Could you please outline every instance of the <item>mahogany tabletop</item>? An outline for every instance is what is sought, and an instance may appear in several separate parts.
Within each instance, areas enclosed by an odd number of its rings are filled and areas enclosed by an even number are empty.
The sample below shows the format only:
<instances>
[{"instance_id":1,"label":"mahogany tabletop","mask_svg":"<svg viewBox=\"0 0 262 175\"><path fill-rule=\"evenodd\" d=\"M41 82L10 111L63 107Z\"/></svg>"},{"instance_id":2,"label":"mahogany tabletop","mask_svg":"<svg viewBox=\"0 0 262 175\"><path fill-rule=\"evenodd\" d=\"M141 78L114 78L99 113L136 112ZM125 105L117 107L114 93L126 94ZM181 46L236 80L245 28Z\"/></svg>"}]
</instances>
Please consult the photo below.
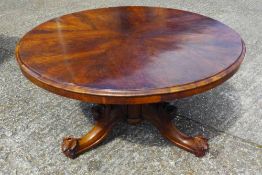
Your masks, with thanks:
<instances>
[{"instance_id":1,"label":"mahogany tabletop","mask_svg":"<svg viewBox=\"0 0 262 175\"><path fill-rule=\"evenodd\" d=\"M60 95L88 102L108 104L138 104L159 102L194 95L210 89L222 83L233 75L239 67L244 57L245 51L245 45L239 34L229 27L218 21L198 14L180 10L154 7L128 6L130 7L113 7L77 12L52 19L34 28L21 39L16 49L16 57L22 71L26 77L39 86Z\"/></svg>"}]
</instances>

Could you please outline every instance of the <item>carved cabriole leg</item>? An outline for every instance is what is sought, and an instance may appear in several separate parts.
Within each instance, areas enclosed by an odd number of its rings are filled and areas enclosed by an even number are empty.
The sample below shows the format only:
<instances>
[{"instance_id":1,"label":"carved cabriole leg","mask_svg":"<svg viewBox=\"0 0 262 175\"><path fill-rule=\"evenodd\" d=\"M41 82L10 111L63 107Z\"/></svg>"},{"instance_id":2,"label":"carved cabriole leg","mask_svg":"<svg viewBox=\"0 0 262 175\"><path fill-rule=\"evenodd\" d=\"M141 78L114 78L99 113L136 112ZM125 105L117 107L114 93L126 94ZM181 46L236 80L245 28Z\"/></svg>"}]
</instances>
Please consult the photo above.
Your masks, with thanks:
<instances>
[{"instance_id":1,"label":"carved cabriole leg","mask_svg":"<svg viewBox=\"0 0 262 175\"><path fill-rule=\"evenodd\" d=\"M74 158L75 158L82 153L102 142L106 137L109 133L114 125L115 124L123 118L123 107L108 105L106 106L101 106L93 108L92 113L93 111L94 115L96 121L93 128L87 134L80 138L78 138L68 137L63 139L62 148L63 153L68 157L73 159Z\"/></svg>"},{"instance_id":2,"label":"carved cabriole leg","mask_svg":"<svg viewBox=\"0 0 262 175\"><path fill-rule=\"evenodd\" d=\"M203 157L208 149L207 139L202 136L191 137L184 134L178 130L172 122L172 119L175 114L176 108L171 105L167 103L160 103L158 104L132 105L105 105L95 106L92 110L94 116L96 120L96 122L92 130L85 135L81 138L77 138L71 137L64 138L62 146L62 150L65 155L70 158L75 158L82 153L102 142L109 133L112 128L116 123L122 119L126 118L128 123L133 124L137 124L146 119L158 128L161 134L173 143L179 147L194 154L198 157Z\"/></svg>"},{"instance_id":3,"label":"carved cabriole leg","mask_svg":"<svg viewBox=\"0 0 262 175\"><path fill-rule=\"evenodd\" d=\"M208 149L208 146L207 139L202 136L190 137L184 134L177 129L172 122L170 116L169 116L167 111L165 108L165 104L152 104L150 105L144 105L142 109L143 117L157 127L162 135L179 147L194 154L198 157L203 157Z\"/></svg>"}]
</instances>

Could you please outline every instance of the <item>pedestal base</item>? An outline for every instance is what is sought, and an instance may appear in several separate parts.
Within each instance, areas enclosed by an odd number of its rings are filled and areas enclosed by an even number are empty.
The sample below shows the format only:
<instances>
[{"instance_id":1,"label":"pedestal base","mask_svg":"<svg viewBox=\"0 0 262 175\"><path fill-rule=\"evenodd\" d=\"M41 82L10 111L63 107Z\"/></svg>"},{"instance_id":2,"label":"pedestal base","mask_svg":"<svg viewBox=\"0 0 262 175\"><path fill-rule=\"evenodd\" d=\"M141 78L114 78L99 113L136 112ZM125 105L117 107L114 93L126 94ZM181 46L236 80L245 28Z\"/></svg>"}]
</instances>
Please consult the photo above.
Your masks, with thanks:
<instances>
[{"instance_id":1,"label":"pedestal base","mask_svg":"<svg viewBox=\"0 0 262 175\"><path fill-rule=\"evenodd\" d=\"M62 150L65 155L70 158L75 158L79 155L103 141L109 133L114 125L120 120L127 119L128 124L138 124L144 120L150 121L153 125L157 127L161 134L177 146L196 155L198 157L203 157L208 149L207 139L200 135L199 136L191 137L184 134L177 129L172 122L172 114L174 114L176 108L172 106L167 103L159 103L157 104L133 105L99 105L92 108L93 113L96 121L93 128L87 134L80 138L68 137L63 139Z\"/></svg>"}]
</instances>

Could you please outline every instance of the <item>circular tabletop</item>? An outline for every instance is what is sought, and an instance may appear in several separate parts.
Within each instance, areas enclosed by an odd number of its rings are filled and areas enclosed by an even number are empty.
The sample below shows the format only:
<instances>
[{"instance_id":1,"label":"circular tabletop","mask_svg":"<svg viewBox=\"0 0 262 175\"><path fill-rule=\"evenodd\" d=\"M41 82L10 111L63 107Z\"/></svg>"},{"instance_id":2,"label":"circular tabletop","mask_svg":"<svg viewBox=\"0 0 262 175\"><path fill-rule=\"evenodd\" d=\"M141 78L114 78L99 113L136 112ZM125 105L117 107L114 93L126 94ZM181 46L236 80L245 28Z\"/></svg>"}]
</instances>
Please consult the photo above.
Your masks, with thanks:
<instances>
[{"instance_id":1,"label":"circular tabletop","mask_svg":"<svg viewBox=\"0 0 262 175\"><path fill-rule=\"evenodd\" d=\"M232 76L238 69L244 57L245 51L245 46L240 36L233 30L221 22L198 14L180 10L164 8L131 6L127 7L114 7L82 11L55 18L37 26L22 38L16 48L16 57L22 71L26 77L39 86L60 95L89 102L108 104L135 104L159 102L189 96L203 92L220 84Z\"/></svg>"}]
</instances>

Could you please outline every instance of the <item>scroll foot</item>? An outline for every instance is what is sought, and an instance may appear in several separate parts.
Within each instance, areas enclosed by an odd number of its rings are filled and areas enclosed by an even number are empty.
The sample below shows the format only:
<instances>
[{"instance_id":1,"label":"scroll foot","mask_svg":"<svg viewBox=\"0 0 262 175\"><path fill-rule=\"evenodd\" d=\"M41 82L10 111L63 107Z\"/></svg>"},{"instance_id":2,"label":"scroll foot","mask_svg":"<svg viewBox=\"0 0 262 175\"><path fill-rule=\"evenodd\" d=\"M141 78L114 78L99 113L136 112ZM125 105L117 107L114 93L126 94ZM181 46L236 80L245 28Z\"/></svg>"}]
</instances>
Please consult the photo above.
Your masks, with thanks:
<instances>
[{"instance_id":1,"label":"scroll foot","mask_svg":"<svg viewBox=\"0 0 262 175\"><path fill-rule=\"evenodd\" d=\"M79 143L78 144L78 139L71 137L65 137L67 138L63 138L62 149L63 153L68 157L72 159L76 158L77 156L77 150Z\"/></svg>"},{"instance_id":2,"label":"scroll foot","mask_svg":"<svg viewBox=\"0 0 262 175\"><path fill-rule=\"evenodd\" d=\"M197 157L203 157L205 155L206 151L208 151L209 146L208 143L208 139L207 139L201 135L199 135L191 138L193 138L193 141L191 142L195 143L193 145L195 146L193 150L194 150L193 152L196 156Z\"/></svg>"},{"instance_id":3,"label":"scroll foot","mask_svg":"<svg viewBox=\"0 0 262 175\"><path fill-rule=\"evenodd\" d=\"M109 106L104 106L100 108L99 107L99 112L97 114L96 118L96 122L94 125L93 129L90 130L87 134L80 138L78 138L68 137L63 139L62 148L62 152L68 157L73 159L102 142L110 132L112 128L118 121L122 119L122 112L121 108L118 108L114 106L108 105Z\"/></svg>"},{"instance_id":4,"label":"scroll foot","mask_svg":"<svg viewBox=\"0 0 262 175\"><path fill-rule=\"evenodd\" d=\"M196 155L194 156L201 157L205 155L205 154L208 150L208 140L202 136L198 136L192 137L186 135L178 130L172 122L163 104L156 104L152 105L145 105L143 108L143 117L157 127L161 134L165 137L170 141L179 147L194 154Z\"/></svg>"}]
</instances>

